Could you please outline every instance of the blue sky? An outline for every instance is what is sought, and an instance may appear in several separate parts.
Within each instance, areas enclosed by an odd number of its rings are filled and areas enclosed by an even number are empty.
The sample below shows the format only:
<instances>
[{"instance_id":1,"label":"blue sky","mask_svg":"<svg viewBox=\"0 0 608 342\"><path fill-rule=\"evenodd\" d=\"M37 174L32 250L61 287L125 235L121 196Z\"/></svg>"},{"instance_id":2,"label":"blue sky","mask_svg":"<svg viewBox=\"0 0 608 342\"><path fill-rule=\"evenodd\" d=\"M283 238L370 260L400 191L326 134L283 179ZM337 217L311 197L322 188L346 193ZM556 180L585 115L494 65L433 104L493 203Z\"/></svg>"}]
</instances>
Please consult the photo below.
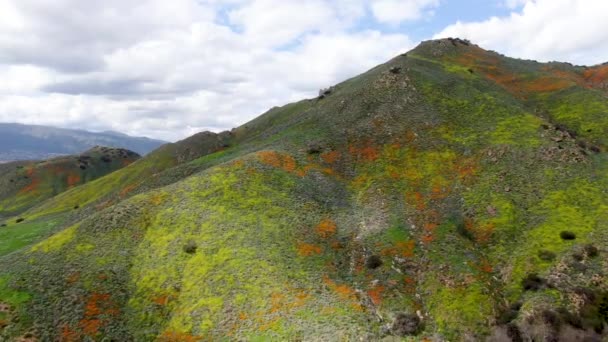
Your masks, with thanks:
<instances>
[{"instance_id":1,"label":"blue sky","mask_svg":"<svg viewBox=\"0 0 608 342\"><path fill-rule=\"evenodd\" d=\"M203 130L221 131L243 124L270 108L315 95L317 90L356 75L416 46L422 40L452 36L466 38L483 47L514 57L545 61L556 60L588 65L608 61L608 0L306 0L115 0L95 1L69 0L0 0L0 116L0 121L50 125L99 131L110 130L171 140L181 139Z\"/></svg>"}]
</instances>

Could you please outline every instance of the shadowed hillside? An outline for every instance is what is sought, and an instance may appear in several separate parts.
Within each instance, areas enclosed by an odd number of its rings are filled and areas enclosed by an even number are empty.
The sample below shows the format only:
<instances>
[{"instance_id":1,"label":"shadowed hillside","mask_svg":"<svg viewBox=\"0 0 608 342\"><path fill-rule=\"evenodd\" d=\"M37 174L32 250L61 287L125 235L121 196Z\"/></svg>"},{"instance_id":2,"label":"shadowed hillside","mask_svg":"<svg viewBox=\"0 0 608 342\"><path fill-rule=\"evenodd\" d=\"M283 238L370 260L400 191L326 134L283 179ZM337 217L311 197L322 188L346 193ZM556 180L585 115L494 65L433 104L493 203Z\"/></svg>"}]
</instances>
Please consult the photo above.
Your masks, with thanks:
<instances>
[{"instance_id":1,"label":"shadowed hillside","mask_svg":"<svg viewBox=\"0 0 608 342\"><path fill-rule=\"evenodd\" d=\"M508 58L458 39L426 41L412 51L327 90L322 96L277 108L230 132L201 134L175 144L167 145L121 170L48 199L24 213L24 217L58 232L50 238L33 233L32 242L0 257L0 334L7 339L32 335L41 340L197 341L210 340L487 340L496 341L605 339L608 335L608 153L608 99L606 66L580 67L562 63L545 64Z\"/></svg>"}]
</instances>

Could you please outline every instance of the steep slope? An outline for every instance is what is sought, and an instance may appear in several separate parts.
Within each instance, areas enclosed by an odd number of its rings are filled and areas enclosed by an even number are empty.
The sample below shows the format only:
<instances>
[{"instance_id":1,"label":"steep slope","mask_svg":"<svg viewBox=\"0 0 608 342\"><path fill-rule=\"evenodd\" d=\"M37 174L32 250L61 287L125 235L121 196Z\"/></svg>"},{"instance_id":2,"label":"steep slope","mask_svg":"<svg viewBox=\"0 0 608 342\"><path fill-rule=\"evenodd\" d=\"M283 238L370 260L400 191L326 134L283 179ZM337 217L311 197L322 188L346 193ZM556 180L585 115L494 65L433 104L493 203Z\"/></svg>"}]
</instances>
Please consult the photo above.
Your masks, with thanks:
<instances>
[{"instance_id":1,"label":"steep slope","mask_svg":"<svg viewBox=\"0 0 608 342\"><path fill-rule=\"evenodd\" d=\"M221 146L150 171L160 160L152 155L118 172L55 197L27 214L43 219L70 206L58 204L116 193L136 179L139 195L119 197L106 206L93 206L53 237L0 258L0 300L5 306L3 336L12 338L29 334L43 340L134 340L138 341L259 340L369 340L409 338L419 340L605 340L608 315L608 172L606 107L608 103L603 66L588 68L510 59L457 39L424 42L414 50L332 88L324 97L276 108L228 134Z\"/></svg>"},{"instance_id":2,"label":"steep slope","mask_svg":"<svg viewBox=\"0 0 608 342\"><path fill-rule=\"evenodd\" d=\"M64 129L46 126L5 123L0 123L0 161L47 159L59 155L67 155L76 154L98 145L111 147L128 149L140 154L144 155L157 148L166 142L147 138L133 137L124 134L113 132L103 132L97 133L80 130Z\"/></svg>"}]
</instances>

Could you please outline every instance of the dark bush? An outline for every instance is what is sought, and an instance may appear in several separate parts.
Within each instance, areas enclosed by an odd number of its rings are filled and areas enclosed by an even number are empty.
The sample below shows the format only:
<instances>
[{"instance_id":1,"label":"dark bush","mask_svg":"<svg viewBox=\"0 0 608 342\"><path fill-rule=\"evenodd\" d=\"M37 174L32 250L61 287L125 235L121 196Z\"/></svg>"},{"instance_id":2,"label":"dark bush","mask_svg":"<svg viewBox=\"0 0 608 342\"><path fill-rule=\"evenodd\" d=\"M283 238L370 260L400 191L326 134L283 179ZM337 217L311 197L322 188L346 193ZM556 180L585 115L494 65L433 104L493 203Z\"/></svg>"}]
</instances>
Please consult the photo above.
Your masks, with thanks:
<instances>
[{"instance_id":1,"label":"dark bush","mask_svg":"<svg viewBox=\"0 0 608 342\"><path fill-rule=\"evenodd\" d=\"M588 303L592 303L596 301L596 293L591 289L584 287L576 287L573 292L585 298L587 304Z\"/></svg>"},{"instance_id":2,"label":"dark bush","mask_svg":"<svg viewBox=\"0 0 608 342\"><path fill-rule=\"evenodd\" d=\"M468 230L464 222L464 220L460 219L455 221L457 233L463 237L471 241L472 241L476 240L473 234L470 230Z\"/></svg>"},{"instance_id":3,"label":"dark bush","mask_svg":"<svg viewBox=\"0 0 608 342\"><path fill-rule=\"evenodd\" d=\"M538 256L541 260L546 261L551 261L555 259L556 258L556 254L550 251L546 250L541 250L538 252Z\"/></svg>"},{"instance_id":4,"label":"dark bush","mask_svg":"<svg viewBox=\"0 0 608 342\"><path fill-rule=\"evenodd\" d=\"M393 67L388 70L393 74L400 74L402 69L401 67Z\"/></svg>"},{"instance_id":5,"label":"dark bush","mask_svg":"<svg viewBox=\"0 0 608 342\"><path fill-rule=\"evenodd\" d=\"M469 67L468 71L470 74L474 74L474 70L470 68Z\"/></svg>"},{"instance_id":6,"label":"dark bush","mask_svg":"<svg viewBox=\"0 0 608 342\"><path fill-rule=\"evenodd\" d=\"M538 276L537 274L533 273L534 274L530 274L525 278L523 279L522 283L522 287L527 291L536 291L542 288L545 284L545 280Z\"/></svg>"},{"instance_id":7,"label":"dark bush","mask_svg":"<svg viewBox=\"0 0 608 342\"><path fill-rule=\"evenodd\" d=\"M373 256L368 257L366 261L366 267L370 269L375 269L381 266L382 266L383 262L381 258L380 257L376 255L371 255Z\"/></svg>"},{"instance_id":8,"label":"dark bush","mask_svg":"<svg viewBox=\"0 0 608 342\"><path fill-rule=\"evenodd\" d=\"M574 240L576 239L576 235L574 232L568 231L563 231L560 233L560 237L564 240Z\"/></svg>"},{"instance_id":9,"label":"dark bush","mask_svg":"<svg viewBox=\"0 0 608 342\"><path fill-rule=\"evenodd\" d=\"M507 324L511 322L516 319L518 315L518 311L516 310L507 309L501 313L497 319L497 323L501 325L503 324Z\"/></svg>"},{"instance_id":10,"label":"dark bush","mask_svg":"<svg viewBox=\"0 0 608 342\"><path fill-rule=\"evenodd\" d=\"M421 326L421 322L419 317L415 314L411 314L399 313L394 320L392 325L391 330L395 335L404 337L410 335L416 335L420 330Z\"/></svg>"},{"instance_id":11,"label":"dark bush","mask_svg":"<svg viewBox=\"0 0 608 342\"><path fill-rule=\"evenodd\" d=\"M1 225L0 223L0 227L5 227L8 225L6 223L2 223Z\"/></svg>"},{"instance_id":12,"label":"dark bush","mask_svg":"<svg viewBox=\"0 0 608 342\"><path fill-rule=\"evenodd\" d=\"M313 154L318 154L322 152L323 151L323 147L320 143L312 142L307 144L307 153L312 155Z\"/></svg>"},{"instance_id":13,"label":"dark bush","mask_svg":"<svg viewBox=\"0 0 608 342\"><path fill-rule=\"evenodd\" d=\"M102 156L101 160L106 163L110 163L112 161L109 157L104 155L105 156Z\"/></svg>"},{"instance_id":14,"label":"dark bush","mask_svg":"<svg viewBox=\"0 0 608 342\"><path fill-rule=\"evenodd\" d=\"M190 240L184 245L183 249L185 253L192 254L196 253L198 247L195 241Z\"/></svg>"},{"instance_id":15,"label":"dark bush","mask_svg":"<svg viewBox=\"0 0 608 342\"><path fill-rule=\"evenodd\" d=\"M590 244L588 244L584 246L584 250L588 258L593 258L599 255L599 251L598 248Z\"/></svg>"},{"instance_id":16,"label":"dark bush","mask_svg":"<svg viewBox=\"0 0 608 342\"><path fill-rule=\"evenodd\" d=\"M18 218L16 221L16 223L20 223L26 220L24 219L26 218Z\"/></svg>"},{"instance_id":17,"label":"dark bush","mask_svg":"<svg viewBox=\"0 0 608 342\"><path fill-rule=\"evenodd\" d=\"M558 314L551 310L543 310L542 314L541 315L544 323L556 330L558 330L562 323L560 318Z\"/></svg>"},{"instance_id":18,"label":"dark bush","mask_svg":"<svg viewBox=\"0 0 608 342\"><path fill-rule=\"evenodd\" d=\"M600 153L601 151L601 149L597 146L593 146L593 145L589 147L589 150L595 153Z\"/></svg>"},{"instance_id":19,"label":"dark bush","mask_svg":"<svg viewBox=\"0 0 608 342\"><path fill-rule=\"evenodd\" d=\"M73 210L76 210L80 208L80 206L79 205L75 205L73 208L75 209Z\"/></svg>"},{"instance_id":20,"label":"dark bush","mask_svg":"<svg viewBox=\"0 0 608 342\"><path fill-rule=\"evenodd\" d=\"M582 321L580 317L570 312L565 308L559 308L558 310L558 314L559 314L562 321L567 324L577 329L584 329Z\"/></svg>"},{"instance_id":21,"label":"dark bush","mask_svg":"<svg viewBox=\"0 0 608 342\"><path fill-rule=\"evenodd\" d=\"M604 293L599 300L598 307L598 314L607 324L608 322L608 293Z\"/></svg>"},{"instance_id":22,"label":"dark bush","mask_svg":"<svg viewBox=\"0 0 608 342\"><path fill-rule=\"evenodd\" d=\"M572 255L573 259L580 262L580 261L584 260L584 254L581 250L580 252L574 252Z\"/></svg>"},{"instance_id":23,"label":"dark bush","mask_svg":"<svg viewBox=\"0 0 608 342\"><path fill-rule=\"evenodd\" d=\"M521 302L516 302L514 303L509 306L510 310L512 310L519 311L523 305L523 303Z\"/></svg>"},{"instance_id":24,"label":"dark bush","mask_svg":"<svg viewBox=\"0 0 608 342\"><path fill-rule=\"evenodd\" d=\"M506 327L507 336L510 338L512 342L523 342L523 337L522 339L521 333L517 325L513 323L509 323Z\"/></svg>"}]
</instances>

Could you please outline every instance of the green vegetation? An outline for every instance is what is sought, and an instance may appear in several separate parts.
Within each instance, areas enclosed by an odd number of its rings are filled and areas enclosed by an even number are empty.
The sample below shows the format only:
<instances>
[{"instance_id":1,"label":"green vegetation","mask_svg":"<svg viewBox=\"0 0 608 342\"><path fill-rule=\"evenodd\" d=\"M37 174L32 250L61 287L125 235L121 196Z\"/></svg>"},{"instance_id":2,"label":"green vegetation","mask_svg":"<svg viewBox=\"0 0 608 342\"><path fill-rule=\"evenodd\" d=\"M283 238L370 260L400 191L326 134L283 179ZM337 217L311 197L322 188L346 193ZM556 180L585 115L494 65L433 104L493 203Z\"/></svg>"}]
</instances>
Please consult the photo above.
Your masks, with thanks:
<instances>
[{"instance_id":1,"label":"green vegetation","mask_svg":"<svg viewBox=\"0 0 608 342\"><path fill-rule=\"evenodd\" d=\"M167 145L131 165L48 198L27 198L28 211L6 218L7 227L0 227L0 302L12 307L0 320L21 317L18 322L0 326L0 339L15 339L36 326L39 340L127 340L190 341L213 340L425 340L476 340L572 338L606 338L608 275L605 262L608 243L608 160L605 137L608 125L604 117L608 96L596 87L598 76L581 67L514 60L455 39L425 42L413 51L333 87L330 95L273 109L231 132L199 134L179 143ZM15 168L14 172L25 174L29 167ZM5 197L19 202L25 196Z\"/></svg>"}]
</instances>

